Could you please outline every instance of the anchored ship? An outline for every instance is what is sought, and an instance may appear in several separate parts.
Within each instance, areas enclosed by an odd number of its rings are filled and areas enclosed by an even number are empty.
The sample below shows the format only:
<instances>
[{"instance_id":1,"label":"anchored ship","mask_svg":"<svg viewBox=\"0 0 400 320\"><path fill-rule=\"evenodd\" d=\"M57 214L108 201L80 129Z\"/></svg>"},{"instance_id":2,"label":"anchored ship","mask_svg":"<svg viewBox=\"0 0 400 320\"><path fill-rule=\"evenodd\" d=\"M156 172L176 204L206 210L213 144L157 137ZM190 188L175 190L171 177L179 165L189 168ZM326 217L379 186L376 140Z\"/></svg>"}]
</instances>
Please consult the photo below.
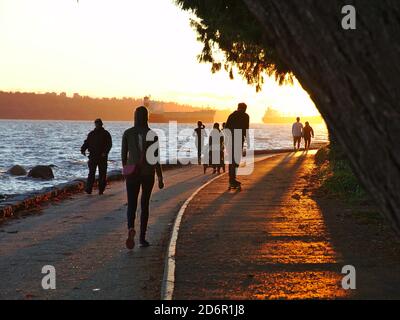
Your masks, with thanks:
<instances>
[{"instance_id":1,"label":"anchored ship","mask_svg":"<svg viewBox=\"0 0 400 320\"><path fill-rule=\"evenodd\" d=\"M284 116L278 111L270 107L268 107L264 115L263 119L262 119L264 123L269 124L270 124L294 123L296 117L290 116ZM319 123L323 122L323 118L320 116L301 116L301 119L305 121L309 121L311 123Z\"/></svg>"},{"instance_id":2,"label":"anchored ship","mask_svg":"<svg viewBox=\"0 0 400 320\"><path fill-rule=\"evenodd\" d=\"M156 123L166 123L172 121L176 121L179 123L194 123L200 120L204 123L213 123L216 111L211 109L203 109L198 111L184 112L166 112L161 108L150 103L150 98L146 96L144 99L144 104L149 110L149 122Z\"/></svg>"}]
</instances>

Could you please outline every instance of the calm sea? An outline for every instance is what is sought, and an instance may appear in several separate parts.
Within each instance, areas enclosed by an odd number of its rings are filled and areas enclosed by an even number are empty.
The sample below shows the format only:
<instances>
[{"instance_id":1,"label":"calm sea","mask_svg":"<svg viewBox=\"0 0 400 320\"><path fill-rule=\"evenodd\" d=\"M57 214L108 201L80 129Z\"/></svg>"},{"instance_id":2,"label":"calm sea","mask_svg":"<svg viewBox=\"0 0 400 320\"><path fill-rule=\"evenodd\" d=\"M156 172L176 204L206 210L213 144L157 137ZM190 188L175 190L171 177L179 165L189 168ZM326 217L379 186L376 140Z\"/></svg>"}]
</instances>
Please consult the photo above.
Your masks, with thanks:
<instances>
[{"instance_id":1,"label":"calm sea","mask_svg":"<svg viewBox=\"0 0 400 320\"><path fill-rule=\"evenodd\" d=\"M93 129L93 123L88 121L41 121L19 120L0 120L0 202L2 196L23 193L44 188L85 176L87 175L87 159L80 154L80 148L89 131ZM272 125L262 124L253 124L256 149L273 149L288 148L292 147L291 132L291 125L281 124ZM14 164L22 165L28 170L36 165L53 165L55 179L50 181L44 181L22 177L14 177L7 174L7 170ZM128 122L105 122L105 127L111 134L113 138L113 146L109 158L109 169L117 169L121 168L120 156L121 138L124 131L133 124ZM178 124L177 128L178 136L177 148L179 152L179 157L195 157L195 151L193 134L193 124ZM169 141L169 124L152 124L152 128L157 129L161 142L161 157L164 162L168 156L167 146L175 145ZM316 136L314 142L327 142L327 130L324 124L313 125ZM176 154L176 149L168 152ZM206 129L211 129L209 124Z\"/></svg>"}]
</instances>

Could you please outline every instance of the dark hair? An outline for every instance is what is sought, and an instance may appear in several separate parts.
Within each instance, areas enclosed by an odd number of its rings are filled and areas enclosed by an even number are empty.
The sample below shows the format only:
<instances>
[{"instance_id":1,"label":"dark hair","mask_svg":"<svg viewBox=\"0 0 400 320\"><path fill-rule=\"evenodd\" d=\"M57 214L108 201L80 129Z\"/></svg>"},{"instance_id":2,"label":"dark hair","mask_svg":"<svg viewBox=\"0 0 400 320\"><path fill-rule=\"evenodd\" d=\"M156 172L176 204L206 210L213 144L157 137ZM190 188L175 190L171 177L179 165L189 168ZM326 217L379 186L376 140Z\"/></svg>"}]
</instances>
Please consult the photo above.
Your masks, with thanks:
<instances>
[{"instance_id":1,"label":"dark hair","mask_svg":"<svg viewBox=\"0 0 400 320\"><path fill-rule=\"evenodd\" d=\"M102 127L103 123L102 120L99 118L95 120L94 123L97 124L101 125Z\"/></svg>"},{"instance_id":2,"label":"dark hair","mask_svg":"<svg viewBox=\"0 0 400 320\"><path fill-rule=\"evenodd\" d=\"M309 125L309 122L307 121L306 120L305 125Z\"/></svg>"},{"instance_id":3,"label":"dark hair","mask_svg":"<svg viewBox=\"0 0 400 320\"><path fill-rule=\"evenodd\" d=\"M298 117L295 119L299 122L300 121L300 117Z\"/></svg>"},{"instance_id":4,"label":"dark hair","mask_svg":"<svg viewBox=\"0 0 400 320\"><path fill-rule=\"evenodd\" d=\"M247 106L246 104L242 102L243 103L239 103L238 106L238 110L241 111L245 111L247 110Z\"/></svg>"},{"instance_id":5,"label":"dark hair","mask_svg":"<svg viewBox=\"0 0 400 320\"><path fill-rule=\"evenodd\" d=\"M149 114L148 109L144 106L140 106L136 108L134 115L134 119L135 127L140 128L148 128L148 122Z\"/></svg>"},{"instance_id":6,"label":"dark hair","mask_svg":"<svg viewBox=\"0 0 400 320\"><path fill-rule=\"evenodd\" d=\"M203 125L202 121L198 121L197 123L198 127L202 126Z\"/></svg>"},{"instance_id":7,"label":"dark hair","mask_svg":"<svg viewBox=\"0 0 400 320\"><path fill-rule=\"evenodd\" d=\"M219 123L214 123L213 127L214 129L218 129L219 131Z\"/></svg>"}]
</instances>

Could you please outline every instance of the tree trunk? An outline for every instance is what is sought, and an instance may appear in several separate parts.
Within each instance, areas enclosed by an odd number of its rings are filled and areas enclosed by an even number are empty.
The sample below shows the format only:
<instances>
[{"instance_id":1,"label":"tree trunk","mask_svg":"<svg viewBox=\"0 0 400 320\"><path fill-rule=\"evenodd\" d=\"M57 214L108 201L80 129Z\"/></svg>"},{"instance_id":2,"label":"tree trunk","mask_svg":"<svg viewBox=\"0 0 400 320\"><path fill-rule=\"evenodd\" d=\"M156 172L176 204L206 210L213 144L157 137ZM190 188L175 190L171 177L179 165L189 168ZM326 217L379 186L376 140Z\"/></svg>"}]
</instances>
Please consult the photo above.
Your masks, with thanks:
<instances>
[{"instance_id":1,"label":"tree trunk","mask_svg":"<svg viewBox=\"0 0 400 320\"><path fill-rule=\"evenodd\" d=\"M357 176L379 205L382 212L400 234L400 142L400 113L399 108L400 88L400 0L349 0L345 1L333 0L243 0L249 9L265 30L265 36L269 43L273 44L281 58L291 69L302 85L310 95L337 140L347 154ZM357 9L357 30L345 30L341 27L342 15L342 6L352 4Z\"/></svg>"}]
</instances>

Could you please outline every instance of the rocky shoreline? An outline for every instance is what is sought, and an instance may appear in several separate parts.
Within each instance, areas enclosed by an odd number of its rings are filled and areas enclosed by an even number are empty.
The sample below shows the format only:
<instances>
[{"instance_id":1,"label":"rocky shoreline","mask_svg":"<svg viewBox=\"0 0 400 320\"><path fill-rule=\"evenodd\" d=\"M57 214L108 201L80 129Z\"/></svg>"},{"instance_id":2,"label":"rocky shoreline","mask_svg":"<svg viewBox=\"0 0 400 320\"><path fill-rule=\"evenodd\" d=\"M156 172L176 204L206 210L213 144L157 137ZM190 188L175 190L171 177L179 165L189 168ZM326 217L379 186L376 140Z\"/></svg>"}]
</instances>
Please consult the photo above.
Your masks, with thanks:
<instances>
[{"instance_id":1,"label":"rocky shoreline","mask_svg":"<svg viewBox=\"0 0 400 320\"><path fill-rule=\"evenodd\" d=\"M86 180L86 178L77 178L70 182L58 184L52 187L43 188L43 189L7 197L4 201L0 202L0 223L7 219L15 216L19 212L37 207L45 203L67 195L79 193L84 191ZM107 182L120 181L124 179L121 170L113 170L108 172L107 177ZM168 164L162 166L164 171L183 167L180 163L176 164Z\"/></svg>"},{"instance_id":2,"label":"rocky shoreline","mask_svg":"<svg viewBox=\"0 0 400 320\"><path fill-rule=\"evenodd\" d=\"M33 208L43 203L64 195L82 192L85 186L85 178L79 178L69 182L56 185L56 186L44 188L43 189L12 196L6 197L5 201L0 202L0 220L13 217L15 213L24 210ZM108 181L115 181L120 180L123 178L120 170L110 171L108 175Z\"/></svg>"}]
</instances>

